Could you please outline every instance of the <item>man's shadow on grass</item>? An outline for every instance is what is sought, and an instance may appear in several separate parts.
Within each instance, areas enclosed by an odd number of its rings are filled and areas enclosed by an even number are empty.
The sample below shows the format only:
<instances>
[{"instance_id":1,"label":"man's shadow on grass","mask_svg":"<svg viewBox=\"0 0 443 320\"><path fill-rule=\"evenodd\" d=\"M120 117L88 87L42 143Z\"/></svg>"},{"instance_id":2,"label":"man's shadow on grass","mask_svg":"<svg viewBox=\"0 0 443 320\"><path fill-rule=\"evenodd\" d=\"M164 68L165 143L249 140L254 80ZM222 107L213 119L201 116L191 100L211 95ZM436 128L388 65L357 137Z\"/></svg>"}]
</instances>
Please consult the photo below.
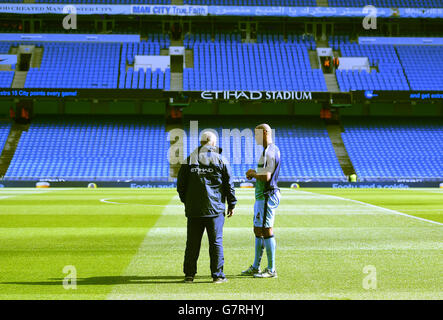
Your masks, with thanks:
<instances>
[{"instance_id":1,"label":"man's shadow on grass","mask_svg":"<svg viewBox=\"0 0 443 320\"><path fill-rule=\"evenodd\" d=\"M184 276L100 276L96 277L77 278L77 285L113 285L142 284L180 284L184 283ZM64 278L50 278L46 281L12 282L1 282L0 284L29 285L63 285ZM207 276L196 276L194 282L195 284L208 283L212 283L212 279ZM236 275L226 275L228 279L237 278L237 277L246 278Z\"/></svg>"}]
</instances>

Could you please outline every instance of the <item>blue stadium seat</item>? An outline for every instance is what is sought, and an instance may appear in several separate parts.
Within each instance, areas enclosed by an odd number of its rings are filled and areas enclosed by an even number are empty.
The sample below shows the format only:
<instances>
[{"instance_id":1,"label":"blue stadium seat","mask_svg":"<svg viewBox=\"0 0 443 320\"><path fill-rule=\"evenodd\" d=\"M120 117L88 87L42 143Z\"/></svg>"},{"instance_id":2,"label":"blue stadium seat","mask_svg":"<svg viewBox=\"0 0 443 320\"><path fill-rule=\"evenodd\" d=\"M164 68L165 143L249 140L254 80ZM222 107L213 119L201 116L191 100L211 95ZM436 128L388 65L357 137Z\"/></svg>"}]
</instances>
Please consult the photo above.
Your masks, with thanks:
<instances>
[{"instance_id":1,"label":"blue stadium seat","mask_svg":"<svg viewBox=\"0 0 443 320\"><path fill-rule=\"evenodd\" d=\"M443 90L443 65L439 62L443 60L443 46L397 46L396 48L400 60L409 83L412 90Z\"/></svg>"},{"instance_id":2,"label":"blue stadium seat","mask_svg":"<svg viewBox=\"0 0 443 320\"><path fill-rule=\"evenodd\" d=\"M183 76L185 90L287 90L328 91L321 69L312 69L309 58L308 50L315 50L315 42L312 37L306 37L295 35L288 36L288 42L284 41L281 35L275 34L264 34L259 36L256 43L241 43L241 37L237 34L217 35L216 40L212 41L210 35L205 33L201 34L186 35L185 46L194 51L194 68L185 68Z\"/></svg>"},{"instance_id":3,"label":"blue stadium seat","mask_svg":"<svg viewBox=\"0 0 443 320\"><path fill-rule=\"evenodd\" d=\"M420 119L358 118L344 118L344 125L345 131L342 135L343 140L358 177L368 181L381 179L435 179L440 180L443 176L443 136L443 123L441 119Z\"/></svg>"},{"instance_id":4,"label":"blue stadium seat","mask_svg":"<svg viewBox=\"0 0 443 320\"><path fill-rule=\"evenodd\" d=\"M1 149L2 151L5 144L9 134L11 126L11 123L3 120L0 120L0 151ZM1 151L0 152L1 154Z\"/></svg>"},{"instance_id":5,"label":"blue stadium seat","mask_svg":"<svg viewBox=\"0 0 443 320\"><path fill-rule=\"evenodd\" d=\"M371 70L370 74L365 71L351 70L336 70L336 75L340 90L346 92L356 90L410 90L409 84L404 72L401 62L397 56L396 49L393 45L362 45L355 43L350 43L349 37L343 36L329 37L330 45L336 50L340 50L342 57L368 57Z\"/></svg>"},{"instance_id":6,"label":"blue stadium seat","mask_svg":"<svg viewBox=\"0 0 443 320\"><path fill-rule=\"evenodd\" d=\"M167 158L168 144L162 118L139 119L128 117L96 120L85 118L74 119L68 117L61 119L36 119L31 125L28 131L23 133L5 177L7 179L63 178L81 180L90 180L99 179L104 180L153 178L167 180L169 173L169 164ZM0 144L3 131L0 123Z\"/></svg>"},{"instance_id":7,"label":"blue stadium seat","mask_svg":"<svg viewBox=\"0 0 443 320\"><path fill-rule=\"evenodd\" d=\"M14 76L14 71L0 71L0 88L10 88L12 84Z\"/></svg>"}]
</instances>

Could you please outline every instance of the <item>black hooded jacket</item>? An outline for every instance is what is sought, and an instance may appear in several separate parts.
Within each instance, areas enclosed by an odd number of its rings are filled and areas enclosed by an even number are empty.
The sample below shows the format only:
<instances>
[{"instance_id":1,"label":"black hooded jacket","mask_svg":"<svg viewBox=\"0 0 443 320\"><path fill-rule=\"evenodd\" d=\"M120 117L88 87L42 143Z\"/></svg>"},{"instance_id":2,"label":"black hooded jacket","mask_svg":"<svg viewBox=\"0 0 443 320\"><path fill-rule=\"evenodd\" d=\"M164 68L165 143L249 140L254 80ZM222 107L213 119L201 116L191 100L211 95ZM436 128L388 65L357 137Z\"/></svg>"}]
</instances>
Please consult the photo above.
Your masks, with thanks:
<instances>
[{"instance_id":1,"label":"black hooded jacket","mask_svg":"<svg viewBox=\"0 0 443 320\"><path fill-rule=\"evenodd\" d=\"M234 185L232 177L231 169L225 158L221 154L221 149L211 146L198 147L186 160L186 163L182 164L178 174L177 183L177 190L181 200L185 205L185 213L187 217L213 217L225 213L225 202L227 201L229 209L233 209L237 201L235 195Z\"/></svg>"}]
</instances>

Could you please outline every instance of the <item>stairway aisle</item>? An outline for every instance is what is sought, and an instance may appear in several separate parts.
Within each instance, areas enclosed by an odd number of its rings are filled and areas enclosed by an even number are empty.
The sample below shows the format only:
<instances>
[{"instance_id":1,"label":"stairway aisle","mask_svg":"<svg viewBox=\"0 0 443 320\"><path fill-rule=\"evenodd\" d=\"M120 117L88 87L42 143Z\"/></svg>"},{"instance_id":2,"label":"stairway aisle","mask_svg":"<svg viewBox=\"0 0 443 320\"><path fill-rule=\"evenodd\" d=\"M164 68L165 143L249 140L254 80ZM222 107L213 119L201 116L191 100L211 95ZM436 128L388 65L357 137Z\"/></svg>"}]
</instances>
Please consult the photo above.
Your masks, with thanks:
<instances>
[{"instance_id":1,"label":"stairway aisle","mask_svg":"<svg viewBox=\"0 0 443 320\"><path fill-rule=\"evenodd\" d=\"M0 156L0 177L4 177L14 156L17 147L23 132L28 130L30 125L28 124L13 124L12 126L4 147Z\"/></svg>"},{"instance_id":2,"label":"stairway aisle","mask_svg":"<svg viewBox=\"0 0 443 320\"><path fill-rule=\"evenodd\" d=\"M342 130L340 124L327 124L326 127L327 130L336 155L344 174L348 176L355 173L355 170L352 163L345 146L341 134Z\"/></svg>"}]
</instances>

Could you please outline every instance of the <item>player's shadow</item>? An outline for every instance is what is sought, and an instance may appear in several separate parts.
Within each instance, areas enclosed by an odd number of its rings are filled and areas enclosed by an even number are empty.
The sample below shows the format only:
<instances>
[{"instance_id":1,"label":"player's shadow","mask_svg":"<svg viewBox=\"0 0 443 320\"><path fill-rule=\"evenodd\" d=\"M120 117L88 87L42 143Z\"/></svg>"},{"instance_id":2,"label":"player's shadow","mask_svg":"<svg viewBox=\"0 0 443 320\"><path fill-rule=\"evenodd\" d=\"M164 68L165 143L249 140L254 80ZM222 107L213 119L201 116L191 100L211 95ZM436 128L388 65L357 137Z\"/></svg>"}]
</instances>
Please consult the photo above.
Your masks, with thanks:
<instances>
[{"instance_id":1,"label":"player's shadow","mask_svg":"<svg viewBox=\"0 0 443 320\"><path fill-rule=\"evenodd\" d=\"M116 285L139 284L175 284L184 283L184 276L96 276L98 277L77 278L77 285ZM12 282L1 282L0 284L29 285L63 285L64 278L50 278L46 281ZM194 283L212 283L212 279L204 276L196 276ZM229 278L234 278L238 276L227 276L229 280Z\"/></svg>"}]
</instances>

